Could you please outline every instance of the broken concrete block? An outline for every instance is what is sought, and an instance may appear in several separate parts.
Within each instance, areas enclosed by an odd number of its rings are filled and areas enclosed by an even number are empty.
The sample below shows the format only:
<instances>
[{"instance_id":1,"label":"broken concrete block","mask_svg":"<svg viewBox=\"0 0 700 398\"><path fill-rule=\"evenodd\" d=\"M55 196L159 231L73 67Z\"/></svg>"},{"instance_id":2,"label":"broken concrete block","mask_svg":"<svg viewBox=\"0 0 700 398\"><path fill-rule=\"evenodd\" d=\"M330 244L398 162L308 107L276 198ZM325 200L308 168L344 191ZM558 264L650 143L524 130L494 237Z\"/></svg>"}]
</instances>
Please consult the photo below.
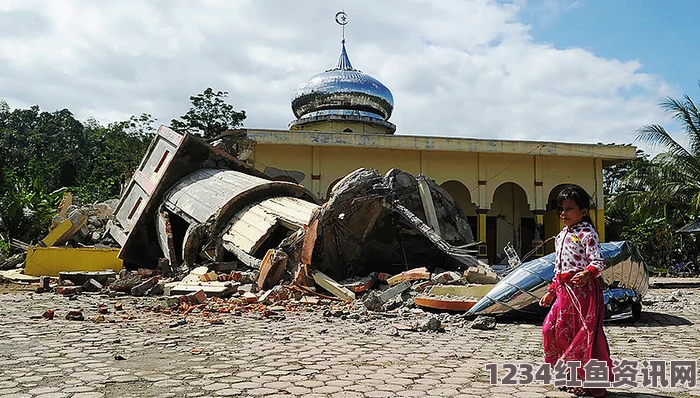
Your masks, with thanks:
<instances>
[{"instance_id":1,"label":"broken concrete block","mask_svg":"<svg viewBox=\"0 0 700 398\"><path fill-rule=\"evenodd\" d=\"M270 249L267 252L261 263L259 276L257 282L258 287L264 290L266 290L277 284L284 276L285 271L288 259L288 255L282 250Z\"/></svg>"},{"instance_id":2,"label":"broken concrete block","mask_svg":"<svg viewBox=\"0 0 700 398\"><path fill-rule=\"evenodd\" d=\"M178 282L165 283L163 295L170 296L174 296L185 295L196 292L202 289L208 297L223 297L232 294L238 286L230 282L224 282L213 281L209 282L184 283Z\"/></svg>"},{"instance_id":3,"label":"broken concrete block","mask_svg":"<svg viewBox=\"0 0 700 398\"><path fill-rule=\"evenodd\" d=\"M254 272L246 272L232 271L230 274L232 280L237 282L241 282L243 284L255 283L258 279L258 273Z\"/></svg>"},{"instance_id":4,"label":"broken concrete block","mask_svg":"<svg viewBox=\"0 0 700 398\"><path fill-rule=\"evenodd\" d=\"M114 291L125 292L131 292L132 288L138 285L143 282L143 277L139 275L133 276L126 276L125 278L116 280L115 282L110 285L110 290Z\"/></svg>"},{"instance_id":5,"label":"broken concrete block","mask_svg":"<svg viewBox=\"0 0 700 398\"><path fill-rule=\"evenodd\" d=\"M251 284L245 284L237 287L236 291L241 294L243 294L247 292L255 293L256 292L255 285Z\"/></svg>"},{"instance_id":6,"label":"broken concrete block","mask_svg":"<svg viewBox=\"0 0 700 398\"><path fill-rule=\"evenodd\" d=\"M465 271L464 276L468 282L472 283L481 284L497 284L499 279L495 272L481 267L470 267Z\"/></svg>"},{"instance_id":7,"label":"broken concrete block","mask_svg":"<svg viewBox=\"0 0 700 398\"><path fill-rule=\"evenodd\" d=\"M337 297L345 301L351 301L355 300L355 293L347 289L326 275L319 271L313 271L312 275L316 283Z\"/></svg>"},{"instance_id":8,"label":"broken concrete block","mask_svg":"<svg viewBox=\"0 0 700 398\"><path fill-rule=\"evenodd\" d=\"M171 308L176 307L178 306L180 302L179 297L175 297L171 296L169 297L165 297L165 303L166 307Z\"/></svg>"},{"instance_id":9,"label":"broken concrete block","mask_svg":"<svg viewBox=\"0 0 700 398\"><path fill-rule=\"evenodd\" d=\"M431 275L425 267L419 267L421 268L416 268L403 272L388 279L387 282L391 287L401 282L407 281L424 280L429 280Z\"/></svg>"},{"instance_id":10,"label":"broken concrete block","mask_svg":"<svg viewBox=\"0 0 700 398\"><path fill-rule=\"evenodd\" d=\"M136 296L143 296L153 287L158 283L159 278L158 276L154 276L137 285L133 286L130 291L131 295Z\"/></svg>"},{"instance_id":11,"label":"broken concrete block","mask_svg":"<svg viewBox=\"0 0 700 398\"><path fill-rule=\"evenodd\" d=\"M151 296L162 295L164 292L164 287L165 285L164 281L160 280L146 292L145 296Z\"/></svg>"},{"instance_id":12,"label":"broken concrete block","mask_svg":"<svg viewBox=\"0 0 700 398\"><path fill-rule=\"evenodd\" d=\"M438 331L442 330L442 326L440 320L435 317L431 317L427 319L426 319L419 323L419 324L416 329L419 331L423 332L430 331Z\"/></svg>"},{"instance_id":13,"label":"broken concrete block","mask_svg":"<svg viewBox=\"0 0 700 398\"><path fill-rule=\"evenodd\" d=\"M489 316L479 316L469 324L469 327L473 329L488 330L494 329L496 326L496 318Z\"/></svg>"},{"instance_id":14,"label":"broken concrete block","mask_svg":"<svg viewBox=\"0 0 700 398\"><path fill-rule=\"evenodd\" d=\"M66 318L67 320L76 321L82 321L85 319L81 310L71 310L66 314Z\"/></svg>"},{"instance_id":15,"label":"broken concrete block","mask_svg":"<svg viewBox=\"0 0 700 398\"><path fill-rule=\"evenodd\" d=\"M103 287L104 286L94 279L91 278L82 286L84 291L91 292L99 292Z\"/></svg>"},{"instance_id":16,"label":"broken concrete block","mask_svg":"<svg viewBox=\"0 0 700 398\"><path fill-rule=\"evenodd\" d=\"M387 302L391 299L400 294L411 287L411 283L409 281L405 281L393 286L387 290L377 296L382 304Z\"/></svg>"},{"instance_id":17,"label":"broken concrete block","mask_svg":"<svg viewBox=\"0 0 700 398\"><path fill-rule=\"evenodd\" d=\"M188 275L184 277L181 281L183 283L195 283L200 281L200 276L205 274L209 272L208 267L204 266L200 266L195 268L190 271Z\"/></svg>"},{"instance_id":18,"label":"broken concrete block","mask_svg":"<svg viewBox=\"0 0 700 398\"><path fill-rule=\"evenodd\" d=\"M363 304L368 310L377 311L381 310L388 302L411 287L411 282L407 281L404 281L390 288L383 292L373 291L365 295L363 300Z\"/></svg>"}]
</instances>

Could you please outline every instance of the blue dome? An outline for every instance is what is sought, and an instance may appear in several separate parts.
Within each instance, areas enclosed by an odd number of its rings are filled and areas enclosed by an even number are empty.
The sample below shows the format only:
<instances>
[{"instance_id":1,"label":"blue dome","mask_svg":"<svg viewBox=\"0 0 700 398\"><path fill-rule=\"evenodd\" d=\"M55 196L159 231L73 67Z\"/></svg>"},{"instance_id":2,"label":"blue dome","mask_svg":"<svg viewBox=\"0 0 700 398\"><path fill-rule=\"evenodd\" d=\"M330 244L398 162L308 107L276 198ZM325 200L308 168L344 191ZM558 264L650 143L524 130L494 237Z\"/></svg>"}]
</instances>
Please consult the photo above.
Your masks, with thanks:
<instances>
[{"instance_id":1,"label":"blue dome","mask_svg":"<svg viewBox=\"0 0 700 398\"><path fill-rule=\"evenodd\" d=\"M336 67L311 77L297 87L292 98L292 109L295 116L299 119L313 115L345 115L353 113L379 119L385 121L390 117L393 110L393 97L389 89L376 79L353 68L348 58L344 43L343 43L340 57Z\"/></svg>"}]
</instances>

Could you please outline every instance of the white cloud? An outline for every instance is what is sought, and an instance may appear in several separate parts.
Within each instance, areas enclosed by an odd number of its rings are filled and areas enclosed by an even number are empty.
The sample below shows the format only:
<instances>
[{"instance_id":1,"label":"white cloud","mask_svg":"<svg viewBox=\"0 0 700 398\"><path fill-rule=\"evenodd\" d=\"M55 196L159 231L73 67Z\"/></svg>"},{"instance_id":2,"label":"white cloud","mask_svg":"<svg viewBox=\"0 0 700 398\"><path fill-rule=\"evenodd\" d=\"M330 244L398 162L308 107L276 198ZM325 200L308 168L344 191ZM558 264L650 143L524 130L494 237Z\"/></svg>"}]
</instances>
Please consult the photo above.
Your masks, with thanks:
<instances>
[{"instance_id":1,"label":"white cloud","mask_svg":"<svg viewBox=\"0 0 700 398\"><path fill-rule=\"evenodd\" d=\"M351 21L346 28L347 47L353 66L379 79L393 91L396 106L391 121L397 125L399 134L409 134L589 142L633 142L635 129L644 124L666 120L657 105L659 97L673 94L661 77L645 74L639 61L607 59L580 48L560 49L532 40L527 26L519 21L525 3L486 1L336 1L157 1L97 2L85 0L67 0L59 2L31 1L7 1L0 6L0 94L13 108L37 104L44 110L68 108L83 120L91 116L105 123L147 111L164 124L186 112L189 97L209 87L230 92L229 101L238 109L246 109L248 127L284 129L293 117L289 99L297 84L314 74L334 66L340 50L340 29L332 19L336 11L345 8ZM565 7L545 10L547 18L566 12L575 12L575 1Z\"/></svg>"}]
</instances>

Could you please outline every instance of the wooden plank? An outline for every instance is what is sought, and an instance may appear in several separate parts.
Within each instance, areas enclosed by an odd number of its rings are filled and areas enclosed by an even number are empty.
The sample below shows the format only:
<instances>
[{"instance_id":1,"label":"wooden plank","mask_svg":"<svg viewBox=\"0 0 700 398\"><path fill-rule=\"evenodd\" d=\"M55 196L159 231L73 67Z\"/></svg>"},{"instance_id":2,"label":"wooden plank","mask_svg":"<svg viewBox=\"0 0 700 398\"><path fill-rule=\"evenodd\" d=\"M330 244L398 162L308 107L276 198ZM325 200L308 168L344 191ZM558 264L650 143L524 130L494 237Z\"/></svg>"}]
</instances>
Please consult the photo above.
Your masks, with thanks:
<instances>
[{"instance_id":1,"label":"wooden plank","mask_svg":"<svg viewBox=\"0 0 700 398\"><path fill-rule=\"evenodd\" d=\"M326 275L321 272L316 270L317 271L313 271L312 275L315 281L318 285L322 287L335 296L345 301L351 301L355 300L355 293L344 287Z\"/></svg>"},{"instance_id":2,"label":"wooden plank","mask_svg":"<svg viewBox=\"0 0 700 398\"><path fill-rule=\"evenodd\" d=\"M419 190L428 225L430 225L437 234L441 235L438 219L436 213L434 204L430 190L430 188L425 178L418 178Z\"/></svg>"}]
</instances>

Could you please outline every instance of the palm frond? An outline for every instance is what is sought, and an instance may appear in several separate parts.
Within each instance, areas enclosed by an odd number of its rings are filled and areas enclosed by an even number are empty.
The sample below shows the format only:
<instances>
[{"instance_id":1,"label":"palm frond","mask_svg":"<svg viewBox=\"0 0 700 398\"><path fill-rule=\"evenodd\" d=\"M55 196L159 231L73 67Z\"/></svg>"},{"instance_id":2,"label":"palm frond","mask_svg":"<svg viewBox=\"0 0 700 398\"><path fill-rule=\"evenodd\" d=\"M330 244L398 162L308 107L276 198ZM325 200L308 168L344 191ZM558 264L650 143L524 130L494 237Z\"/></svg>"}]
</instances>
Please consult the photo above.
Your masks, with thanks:
<instances>
[{"instance_id":1,"label":"palm frond","mask_svg":"<svg viewBox=\"0 0 700 398\"><path fill-rule=\"evenodd\" d=\"M677 155L688 156L692 156L685 148L673 139L663 126L656 124L642 126L642 127L637 130L637 139L645 142L649 144L653 147L660 147L658 146L666 147L667 151Z\"/></svg>"}]
</instances>

